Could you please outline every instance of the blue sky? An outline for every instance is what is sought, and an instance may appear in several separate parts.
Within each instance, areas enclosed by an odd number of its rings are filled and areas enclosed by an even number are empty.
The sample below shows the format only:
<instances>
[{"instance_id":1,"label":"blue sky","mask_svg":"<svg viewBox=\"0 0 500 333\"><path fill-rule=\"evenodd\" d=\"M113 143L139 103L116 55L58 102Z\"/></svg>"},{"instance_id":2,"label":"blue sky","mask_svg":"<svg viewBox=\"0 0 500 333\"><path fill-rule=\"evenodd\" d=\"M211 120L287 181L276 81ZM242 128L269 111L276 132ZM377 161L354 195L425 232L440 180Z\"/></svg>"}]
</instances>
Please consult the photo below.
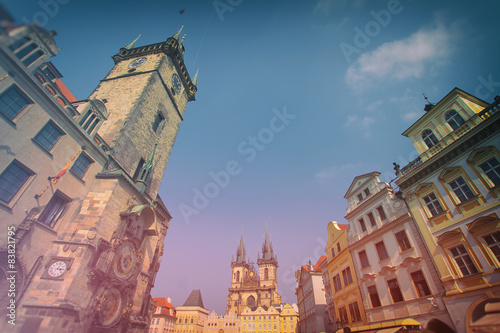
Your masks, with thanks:
<instances>
[{"instance_id":1,"label":"blue sky","mask_svg":"<svg viewBox=\"0 0 500 333\"><path fill-rule=\"evenodd\" d=\"M19 23L36 19L48 29L57 30L56 42L62 51L52 61L64 76L63 80L79 99L85 99L114 65L110 57L140 34L138 46L163 41L184 25L185 41L185 63L192 76L199 67L198 93L195 101L189 104L159 192L173 216L166 239L164 256L153 293L155 297L173 296L173 305L182 305L192 289L201 289L206 308L224 314L230 279L230 260L236 250L242 230L250 259L255 262L267 228L279 259L278 282L284 302L295 303L293 271L310 260L314 261L323 253L327 238L326 226L331 219L343 223L347 202L343 197L354 176L380 170L382 180L389 182L395 177L392 162L397 162L402 166L417 156L409 140L400 134L424 113L422 92L436 103L456 86L489 102L500 92L500 79L497 13L500 8L498 1L488 0L450 2L444 1L293 0L277 1L224 0L210 1L123 1L17 0L3 3Z\"/></svg>"}]
</instances>

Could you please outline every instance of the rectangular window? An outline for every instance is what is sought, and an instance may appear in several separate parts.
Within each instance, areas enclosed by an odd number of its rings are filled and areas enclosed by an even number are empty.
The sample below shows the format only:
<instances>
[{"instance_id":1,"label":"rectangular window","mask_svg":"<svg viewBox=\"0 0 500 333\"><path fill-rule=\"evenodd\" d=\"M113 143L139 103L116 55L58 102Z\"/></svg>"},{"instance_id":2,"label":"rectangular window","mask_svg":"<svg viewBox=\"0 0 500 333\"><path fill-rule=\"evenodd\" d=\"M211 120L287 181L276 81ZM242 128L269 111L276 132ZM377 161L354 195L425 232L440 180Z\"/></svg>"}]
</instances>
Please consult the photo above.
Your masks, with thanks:
<instances>
[{"instance_id":1,"label":"rectangular window","mask_svg":"<svg viewBox=\"0 0 500 333\"><path fill-rule=\"evenodd\" d=\"M500 185L500 165L499 161L495 158L493 158L480 166L487 176L495 186Z\"/></svg>"},{"instance_id":2,"label":"rectangular window","mask_svg":"<svg viewBox=\"0 0 500 333\"><path fill-rule=\"evenodd\" d=\"M381 304L375 284L367 287L370 298L371 302L373 308L381 306Z\"/></svg>"},{"instance_id":3,"label":"rectangular window","mask_svg":"<svg viewBox=\"0 0 500 333\"><path fill-rule=\"evenodd\" d=\"M366 252L367 251L363 250L358 253L362 269L363 268L365 268L369 266L369 263Z\"/></svg>"},{"instance_id":4,"label":"rectangular window","mask_svg":"<svg viewBox=\"0 0 500 333\"><path fill-rule=\"evenodd\" d=\"M371 212L367 214L368 217L371 225L372 227L376 226L376 223L373 213L371 213Z\"/></svg>"},{"instance_id":5,"label":"rectangular window","mask_svg":"<svg viewBox=\"0 0 500 333\"><path fill-rule=\"evenodd\" d=\"M488 246L493 253L497 259L500 264L500 231L491 234L483 237Z\"/></svg>"},{"instance_id":6,"label":"rectangular window","mask_svg":"<svg viewBox=\"0 0 500 333\"><path fill-rule=\"evenodd\" d=\"M367 188L365 189L364 190L365 196L369 196L370 194L370 192L368 188Z\"/></svg>"},{"instance_id":7,"label":"rectangular window","mask_svg":"<svg viewBox=\"0 0 500 333\"><path fill-rule=\"evenodd\" d=\"M387 281L393 302L395 303L399 302L404 301L403 296L399 287L399 285L396 279L392 279L392 280Z\"/></svg>"},{"instance_id":8,"label":"rectangular window","mask_svg":"<svg viewBox=\"0 0 500 333\"><path fill-rule=\"evenodd\" d=\"M23 186L26 182L34 173L26 169L23 165L16 161L14 161L8 166L0 176L0 200L6 203L9 203Z\"/></svg>"},{"instance_id":9,"label":"rectangular window","mask_svg":"<svg viewBox=\"0 0 500 333\"><path fill-rule=\"evenodd\" d=\"M365 223L363 219L364 218L362 218L358 220L360 224L362 231L362 232L366 232L367 231Z\"/></svg>"},{"instance_id":10,"label":"rectangular window","mask_svg":"<svg viewBox=\"0 0 500 333\"><path fill-rule=\"evenodd\" d=\"M363 197L361 193L357 195L359 201L360 203L363 199Z\"/></svg>"},{"instance_id":11,"label":"rectangular window","mask_svg":"<svg viewBox=\"0 0 500 333\"><path fill-rule=\"evenodd\" d=\"M419 296L420 297L426 296L431 294L430 290L427 284L423 275L422 271L418 271L411 273L411 277L416 288Z\"/></svg>"},{"instance_id":12,"label":"rectangular window","mask_svg":"<svg viewBox=\"0 0 500 333\"><path fill-rule=\"evenodd\" d=\"M331 251L332 257L335 257L335 250L332 246Z\"/></svg>"},{"instance_id":13,"label":"rectangular window","mask_svg":"<svg viewBox=\"0 0 500 333\"><path fill-rule=\"evenodd\" d=\"M384 207L380 206L376 208L378 212L381 219L381 220L385 220L387 218L383 208Z\"/></svg>"},{"instance_id":14,"label":"rectangular window","mask_svg":"<svg viewBox=\"0 0 500 333\"><path fill-rule=\"evenodd\" d=\"M424 201L432 216L436 216L444 211L441 205L436 197L434 193L432 193L422 198Z\"/></svg>"},{"instance_id":15,"label":"rectangular window","mask_svg":"<svg viewBox=\"0 0 500 333\"><path fill-rule=\"evenodd\" d=\"M450 251L454 259L462 273L464 277L465 276L478 273L477 269L476 268L467 251L463 245L459 245L459 246L450 249Z\"/></svg>"},{"instance_id":16,"label":"rectangular window","mask_svg":"<svg viewBox=\"0 0 500 333\"><path fill-rule=\"evenodd\" d=\"M33 43L32 43L28 45L27 45L21 49L16 52L15 54L18 59L21 59L26 56L37 48L37 45Z\"/></svg>"},{"instance_id":17,"label":"rectangular window","mask_svg":"<svg viewBox=\"0 0 500 333\"><path fill-rule=\"evenodd\" d=\"M43 147L49 152L53 147L59 138L62 136L63 132L51 121L49 121L35 137L34 140L36 141Z\"/></svg>"},{"instance_id":18,"label":"rectangular window","mask_svg":"<svg viewBox=\"0 0 500 333\"><path fill-rule=\"evenodd\" d=\"M25 36L12 43L9 47L9 49L12 51L14 51L20 47L24 45L32 39L26 36Z\"/></svg>"},{"instance_id":19,"label":"rectangular window","mask_svg":"<svg viewBox=\"0 0 500 333\"><path fill-rule=\"evenodd\" d=\"M474 197L474 195L470 188L466 183L462 176L460 177L455 180L449 183L450 186L460 202L464 202Z\"/></svg>"},{"instance_id":20,"label":"rectangular window","mask_svg":"<svg viewBox=\"0 0 500 333\"><path fill-rule=\"evenodd\" d=\"M152 128L155 133L157 132L158 128L161 123L165 118L161 112L159 110L152 125Z\"/></svg>"},{"instance_id":21,"label":"rectangular window","mask_svg":"<svg viewBox=\"0 0 500 333\"><path fill-rule=\"evenodd\" d=\"M400 250L400 252L402 252L412 247L411 246L411 245L408 238L407 237L405 230L403 230L395 234Z\"/></svg>"},{"instance_id":22,"label":"rectangular window","mask_svg":"<svg viewBox=\"0 0 500 333\"><path fill-rule=\"evenodd\" d=\"M0 112L8 118L12 120L31 102L21 90L15 86L13 86L4 91L0 96Z\"/></svg>"},{"instance_id":23,"label":"rectangular window","mask_svg":"<svg viewBox=\"0 0 500 333\"><path fill-rule=\"evenodd\" d=\"M375 244L380 261L387 259L389 257L383 241L380 242Z\"/></svg>"},{"instance_id":24,"label":"rectangular window","mask_svg":"<svg viewBox=\"0 0 500 333\"><path fill-rule=\"evenodd\" d=\"M345 307L341 307L340 309L339 307L339 317L343 324L348 324L349 322L346 308Z\"/></svg>"},{"instance_id":25,"label":"rectangular window","mask_svg":"<svg viewBox=\"0 0 500 333\"><path fill-rule=\"evenodd\" d=\"M27 67L33 63L45 54L42 51L38 50L36 51L23 60L22 59L23 64Z\"/></svg>"},{"instance_id":26,"label":"rectangular window","mask_svg":"<svg viewBox=\"0 0 500 333\"><path fill-rule=\"evenodd\" d=\"M353 281L350 269L350 267L348 267L342 271L343 278L344 282L344 286L346 286L352 283Z\"/></svg>"},{"instance_id":27,"label":"rectangular window","mask_svg":"<svg viewBox=\"0 0 500 333\"><path fill-rule=\"evenodd\" d=\"M349 309L351 314L351 318L353 322L361 321L361 317L358 304L359 303L356 302L349 304Z\"/></svg>"},{"instance_id":28,"label":"rectangular window","mask_svg":"<svg viewBox=\"0 0 500 333\"><path fill-rule=\"evenodd\" d=\"M340 254L341 251L341 248L340 243L337 243L337 250Z\"/></svg>"},{"instance_id":29,"label":"rectangular window","mask_svg":"<svg viewBox=\"0 0 500 333\"><path fill-rule=\"evenodd\" d=\"M338 274L334 276L333 279L334 288L336 292L342 289L342 283L341 285L340 275Z\"/></svg>"},{"instance_id":30,"label":"rectangular window","mask_svg":"<svg viewBox=\"0 0 500 333\"><path fill-rule=\"evenodd\" d=\"M92 162L86 155L82 153L77 159L74 163L70 170L76 174L80 179L83 179L83 177L87 171L89 167Z\"/></svg>"},{"instance_id":31,"label":"rectangular window","mask_svg":"<svg viewBox=\"0 0 500 333\"><path fill-rule=\"evenodd\" d=\"M56 223L62 215L66 208L70 200L66 197L57 192L56 192L50 200L43 211L39 216L38 221L50 227L54 227Z\"/></svg>"}]
</instances>

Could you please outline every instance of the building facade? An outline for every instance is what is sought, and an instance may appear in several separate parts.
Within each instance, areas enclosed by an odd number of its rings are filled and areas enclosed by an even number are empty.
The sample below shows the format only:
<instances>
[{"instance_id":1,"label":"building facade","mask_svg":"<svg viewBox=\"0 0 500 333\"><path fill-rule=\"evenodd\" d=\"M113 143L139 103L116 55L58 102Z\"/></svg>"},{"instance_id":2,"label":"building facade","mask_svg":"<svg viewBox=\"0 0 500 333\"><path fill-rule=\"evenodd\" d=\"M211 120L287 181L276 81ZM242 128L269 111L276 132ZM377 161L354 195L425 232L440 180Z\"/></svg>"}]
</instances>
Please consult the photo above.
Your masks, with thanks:
<instances>
[{"instance_id":1,"label":"building facade","mask_svg":"<svg viewBox=\"0 0 500 333\"><path fill-rule=\"evenodd\" d=\"M264 306L251 308L247 307L243 310L240 317L241 322L240 333L246 333L262 332L273 333L293 333L298 332L298 312L296 306L288 304L281 304L276 306L268 307Z\"/></svg>"},{"instance_id":2,"label":"building facade","mask_svg":"<svg viewBox=\"0 0 500 333\"><path fill-rule=\"evenodd\" d=\"M154 306L154 310L153 315L149 329L149 333L163 333L174 332L175 328L176 319L176 312L175 308L171 303L171 297L168 297L168 299L162 298L153 298Z\"/></svg>"},{"instance_id":3,"label":"building facade","mask_svg":"<svg viewBox=\"0 0 500 333\"><path fill-rule=\"evenodd\" d=\"M298 332L303 333L310 333L331 332L328 322L328 313L323 282L321 266L322 262L326 260L326 256L321 256L316 264L305 265L295 272L297 284L296 292L297 296L299 313Z\"/></svg>"},{"instance_id":4,"label":"building facade","mask_svg":"<svg viewBox=\"0 0 500 333\"><path fill-rule=\"evenodd\" d=\"M455 88L436 104L429 103L425 109L426 113L402 134L410 139L419 154L418 158L402 168L395 164L397 179L396 183L400 188L434 261L445 292L444 300L457 332L470 332L486 313L488 308L500 301L500 200L500 169L499 162L500 132L499 97L491 105L459 89Z\"/></svg>"},{"instance_id":5,"label":"building facade","mask_svg":"<svg viewBox=\"0 0 500 333\"><path fill-rule=\"evenodd\" d=\"M346 326L353 327L366 324L366 320L364 308L359 288L358 281L350 251L347 236L348 225L338 224L337 222L331 221L328 225L328 241L325 249L326 253L325 268L328 273L328 281L325 286L328 304L328 295L332 295L328 306L329 320L330 326L332 331L336 331Z\"/></svg>"},{"instance_id":6,"label":"building facade","mask_svg":"<svg viewBox=\"0 0 500 333\"><path fill-rule=\"evenodd\" d=\"M277 275L278 261L266 230L265 240L262 246L262 256L259 252L257 261L258 269L258 273L256 272L253 264L246 257L246 249L242 236L238 246L236 256L236 260L232 259L231 265L232 271L231 285L227 301L226 314L233 310L239 315L246 306L251 308L261 306L271 307L274 304L281 304L281 297L277 291Z\"/></svg>"},{"instance_id":7,"label":"building facade","mask_svg":"<svg viewBox=\"0 0 500 333\"><path fill-rule=\"evenodd\" d=\"M147 330L153 307L150 294L163 252L163 243L171 217L157 192L188 101L195 100L196 78L191 79L183 62L183 48L180 32L160 43L135 48L135 41L123 48L113 57L114 67L86 100L77 101L60 80L61 75L48 59L59 52L54 39L54 34L34 24L17 27L8 26L0 32L0 133L2 145L0 151L0 219L8 225L9 236L1 239L1 275L6 277L9 258L15 281L15 295L1 294L2 309L8 309L2 304L15 304L15 326L2 322L0 330L27 332L49 331L64 332L142 332ZM2 279L1 290L6 290L6 279ZM14 250L16 256L7 255Z\"/></svg>"},{"instance_id":8,"label":"building facade","mask_svg":"<svg viewBox=\"0 0 500 333\"><path fill-rule=\"evenodd\" d=\"M177 319L175 326L175 333L203 333L205 324L209 315L209 310L205 309L203 303L200 290L198 289L192 291L185 303L181 306L176 307Z\"/></svg>"},{"instance_id":9,"label":"building facade","mask_svg":"<svg viewBox=\"0 0 500 333\"><path fill-rule=\"evenodd\" d=\"M240 319L235 311L231 311L223 316L218 315L214 312L210 313L210 314L205 322L203 332L206 333L222 333L220 332L229 333L240 333Z\"/></svg>"},{"instance_id":10,"label":"building facade","mask_svg":"<svg viewBox=\"0 0 500 333\"><path fill-rule=\"evenodd\" d=\"M404 320L411 319L415 321L415 325L425 327L431 321L444 323L452 328L453 326L442 299L444 291L430 256L411 217L403 200L399 198L389 184L379 181L379 171L355 177L345 196L348 202L346 219L350 222L347 235L360 290L366 315L366 322L372 328L376 325L380 327L401 327ZM361 330L366 327L358 326L355 330Z\"/></svg>"}]
</instances>

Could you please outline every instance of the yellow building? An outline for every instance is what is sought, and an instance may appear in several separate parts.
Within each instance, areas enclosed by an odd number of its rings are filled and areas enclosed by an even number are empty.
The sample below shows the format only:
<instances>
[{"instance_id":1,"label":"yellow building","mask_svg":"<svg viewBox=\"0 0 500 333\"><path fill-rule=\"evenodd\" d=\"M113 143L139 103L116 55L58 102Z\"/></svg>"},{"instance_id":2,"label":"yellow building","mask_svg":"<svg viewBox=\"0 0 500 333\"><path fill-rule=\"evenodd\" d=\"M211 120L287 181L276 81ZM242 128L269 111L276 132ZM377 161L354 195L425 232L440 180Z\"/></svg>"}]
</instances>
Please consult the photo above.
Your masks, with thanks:
<instances>
[{"instance_id":1,"label":"yellow building","mask_svg":"<svg viewBox=\"0 0 500 333\"><path fill-rule=\"evenodd\" d=\"M283 304L276 307L272 306L272 307L261 306L254 308L247 307L243 309L240 317L241 323L240 333L253 333L257 332L264 333L293 333L297 332L298 310L291 305L287 304Z\"/></svg>"},{"instance_id":2,"label":"yellow building","mask_svg":"<svg viewBox=\"0 0 500 333\"><path fill-rule=\"evenodd\" d=\"M334 331L346 326L353 327L366 324L366 318L357 278L355 272L351 254L348 248L349 245L347 235L348 226L332 221L328 224L328 241L325 249L327 258L325 267L328 272L331 298L333 299L328 303L327 299L330 323L330 327Z\"/></svg>"},{"instance_id":3,"label":"yellow building","mask_svg":"<svg viewBox=\"0 0 500 333\"><path fill-rule=\"evenodd\" d=\"M220 332L229 333L240 333L240 320L237 315L235 311L231 311L223 316L218 315L214 312L210 313L210 314L206 320L204 326L203 333L222 333Z\"/></svg>"},{"instance_id":4,"label":"yellow building","mask_svg":"<svg viewBox=\"0 0 500 333\"><path fill-rule=\"evenodd\" d=\"M176 307L177 321L175 325L175 333L204 333L204 326L209 314L209 310L205 309L203 303L200 290L197 290L193 290L184 304L181 306Z\"/></svg>"},{"instance_id":5,"label":"yellow building","mask_svg":"<svg viewBox=\"0 0 500 333\"><path fill-rule=\"evenodd\" d=\"M418 158L401 168L396 164L397 184L400 188L434 261L445 290L444 302L458 332L472 332L487 312L488 306L500 300L500 200L500 182L499 151L500 141L499 98L490 104L456 88L435 105L430 103L425 108L426 113L402 134L410 139L419 154ZM494 325L497 330L500 320Z\"/></svg>"}]
</instances>

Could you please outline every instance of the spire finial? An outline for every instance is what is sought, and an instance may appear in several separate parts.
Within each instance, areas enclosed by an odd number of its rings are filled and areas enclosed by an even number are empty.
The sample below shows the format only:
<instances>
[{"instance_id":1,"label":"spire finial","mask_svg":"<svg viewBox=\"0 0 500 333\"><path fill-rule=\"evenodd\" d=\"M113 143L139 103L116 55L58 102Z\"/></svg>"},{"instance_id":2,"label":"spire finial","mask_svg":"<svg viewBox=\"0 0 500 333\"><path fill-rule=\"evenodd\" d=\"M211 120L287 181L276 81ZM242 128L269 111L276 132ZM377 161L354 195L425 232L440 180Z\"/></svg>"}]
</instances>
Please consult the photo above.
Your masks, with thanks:
<instances>
[{"instance_id":1,"label":"spire finial","mask_svg":"<svg viewBox=\"0 0 500 333\"><path fill-rule=\"evenodd\" d=\"M191 80L194 86L197 86L197 82L198 76L199 68L198 68L196 73L192 80Z\"/></svg>"},{"instance_id":2,"label":"spire finial","mask_svg":"<svg viewBox=\"0 0 500 333\"><path fill-rule=\"evenodd\" d=\"M181 32L184 26L182 25L180 29L173 35L172 36L171 38L173 38L177 40L178 42L181 34Z\"/></svg>"},{"instance_id":3,"label":"spire finial","mask_svg":"<svg viewBox=\"0 0 500 333\"><path fill-rule=\"evenodd\" d=\"M421 94L425 97L424 98L427 102L427 103L424 108L424 109L426 112L431 110L435 105L435 104L430 102L427 97L424 93Z\"/></svg>"},{"instance_id":4,"label":"spire finial","mask_svg":"<svg viewBox=\"0 0 500 333\"><path fill-rule=\"evenodd\" d=\"M136 43L141 36L141 34L139 34L137 38L130 43L125 46L124 48L128 50L129 50L135 47Z\"/></svg>"}]
</instances>

